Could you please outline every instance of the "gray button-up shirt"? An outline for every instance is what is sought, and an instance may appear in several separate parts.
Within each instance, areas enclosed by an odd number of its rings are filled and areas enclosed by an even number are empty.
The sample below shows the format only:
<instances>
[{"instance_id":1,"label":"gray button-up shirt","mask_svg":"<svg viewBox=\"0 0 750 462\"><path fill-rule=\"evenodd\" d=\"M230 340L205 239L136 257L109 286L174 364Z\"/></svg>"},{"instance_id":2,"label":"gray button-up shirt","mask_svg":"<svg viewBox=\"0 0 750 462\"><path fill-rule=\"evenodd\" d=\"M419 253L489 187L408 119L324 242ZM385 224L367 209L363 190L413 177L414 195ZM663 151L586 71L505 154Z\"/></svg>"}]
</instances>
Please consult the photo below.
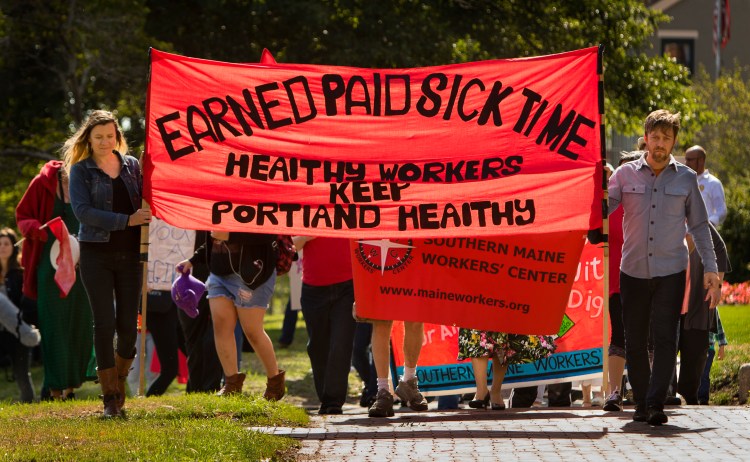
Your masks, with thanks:
<instances>
[{"instance_id":1,"label":"gray button-up shirt","mask_svg":"<svg viewBox=\"0 0 750 462\"><path fill-rule=\"evenodd\" d=\"M686 270L688 263L688 249L685 239L686 231L692 235L698 252L702 260L705 272L717 272L717 264L708 224L708 214L699 189L695 172L677 161L670 154L670 161L666 168L657 177L642 155L638 160L623 165L616 170L609 180L609 214L622 204L624 211L623 229L624 241L622 252L621 271L632 277L646 279L670 275Z\"/></svg>"}]
</instances>

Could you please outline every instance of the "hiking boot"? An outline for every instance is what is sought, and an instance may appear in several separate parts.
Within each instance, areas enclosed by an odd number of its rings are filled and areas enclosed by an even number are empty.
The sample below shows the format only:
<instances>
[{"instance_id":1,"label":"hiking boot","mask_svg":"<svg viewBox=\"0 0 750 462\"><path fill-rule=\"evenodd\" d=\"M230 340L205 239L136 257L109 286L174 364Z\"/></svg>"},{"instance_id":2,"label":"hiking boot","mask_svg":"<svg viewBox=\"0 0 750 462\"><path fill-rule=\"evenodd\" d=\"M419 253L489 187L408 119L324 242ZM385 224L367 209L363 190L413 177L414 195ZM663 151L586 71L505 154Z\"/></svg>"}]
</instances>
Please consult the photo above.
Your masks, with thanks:
<instances>
[{"instance_id":1,"label":"hiking boot","mask_svg":"<svg viewBox=\"0 0 750 462\"><path fill-rule=\"evenodd\" d=\"M664 405L669 406L678 406L682 404L681 400L679 397L675 396L668 396L665 400Z\"/></svg>"},{"instance_id":2,"label":"hiking boot","mask_svg":"<svg viewBox=\"0 0 750 462\"><path fill-rule=\"evenodd\" d=\"M428 409L428 403L418 389L417 378L415 377L405 381L401 380L395 390L395 392L408 407L415 411L424 411Z\"/></svg>"},{"instance_id":3,"label":"hiking boot","mask_svg":"<svg viewBox=\"0 0 750 462\"><path fill-rule=\"evenodd\" d=\"M379 390L375 397L375 401L369 409L368 414L369 417L390 417L394 416L393 404L394 400L389 390L384 388Z\"/></svg>"},{"instance_id":4,"label":"hiking boot","mask_svg":"<svg viewBox=\"0 0 750 462\"><path fill-rule=\"evenodd\" d=\"M615 390L609 397L606 401L603 407L604 411L614 412L618 412L622 410L623 402L622 396L620 395L619 390Z\"/></svg>"}]
</instances>

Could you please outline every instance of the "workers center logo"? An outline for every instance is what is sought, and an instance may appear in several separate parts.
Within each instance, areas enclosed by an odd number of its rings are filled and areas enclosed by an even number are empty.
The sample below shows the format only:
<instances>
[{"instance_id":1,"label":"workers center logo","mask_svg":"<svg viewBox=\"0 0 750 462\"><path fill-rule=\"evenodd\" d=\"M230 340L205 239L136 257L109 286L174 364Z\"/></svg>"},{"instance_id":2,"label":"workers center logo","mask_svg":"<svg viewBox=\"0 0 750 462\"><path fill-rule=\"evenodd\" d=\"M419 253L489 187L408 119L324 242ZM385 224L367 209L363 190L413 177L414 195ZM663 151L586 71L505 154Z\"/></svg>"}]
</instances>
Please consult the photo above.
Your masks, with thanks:
<instances>
[{"instance_id":1,"label":"workers center logo","mask_svg":"<svg viewBox=\"0 0 750 462\"><path fill-rule=\"evenodd\" d=\"M412 250L414 249L411 239L381 239L377 240L361 240L357 241L356 257L361 266L370 273L379 272L383 275L387 271L392 272L395 274L405 270L413 260Z\"/></svg>"}]
</instances>

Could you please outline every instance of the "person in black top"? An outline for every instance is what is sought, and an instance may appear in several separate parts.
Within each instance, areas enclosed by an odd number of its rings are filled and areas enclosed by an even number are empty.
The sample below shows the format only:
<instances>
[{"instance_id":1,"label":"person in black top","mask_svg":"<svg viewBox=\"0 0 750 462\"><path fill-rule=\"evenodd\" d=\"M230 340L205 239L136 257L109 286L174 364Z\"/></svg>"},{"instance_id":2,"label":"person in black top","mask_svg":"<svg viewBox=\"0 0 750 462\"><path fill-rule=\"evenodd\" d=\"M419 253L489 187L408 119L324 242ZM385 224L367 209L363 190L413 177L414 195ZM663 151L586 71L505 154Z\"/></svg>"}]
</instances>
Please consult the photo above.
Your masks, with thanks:
<instances>
[{"instance_id":1,"label":"person in black top","mask_svg":"<svg viewBox=\"0 0 750 462\"><path fill-rule=\"evenodd\" d=\"M136 352L137 322L142 280L142 266L140 262L140 225L150 222L150 209L141 207L142 181L139 163L134 157L120 153L127 152L127 143L116 119L110 112L98 110L92 113L80 128L63 146L65 167L69 170L71 203L75 215L80 223L78 238L80 242L80 274L89 299L94 319L94 343L97 365L97 372L103 392L104 412L105 417L121 416L125 399L125 381ZM112 348L116 332L117 346Z\"/></svg>"},{"instance_id":2,"label":"person in black top","mask_svg":"<svg viewBox=\"0 0 750 462\"><path fill-rule=\"evenodd\" d=\"M199 251L189 260L181 262L178 266L184 273L192 267L192 262L201 259L206 259L210 272L206 285L213 324L216 349L224 372L225 384L217 394L221 396L241 393L246 374L238 371L237 348L234 335L234 330L238 320L250 344L263 365L268 378L264 398L271 400L279 400L285 395L285 371L279 369L272 342L263 327L263 320L272 298L276 276L277 247L275 235L213 231Z\"/></svg>"}]
</instances>

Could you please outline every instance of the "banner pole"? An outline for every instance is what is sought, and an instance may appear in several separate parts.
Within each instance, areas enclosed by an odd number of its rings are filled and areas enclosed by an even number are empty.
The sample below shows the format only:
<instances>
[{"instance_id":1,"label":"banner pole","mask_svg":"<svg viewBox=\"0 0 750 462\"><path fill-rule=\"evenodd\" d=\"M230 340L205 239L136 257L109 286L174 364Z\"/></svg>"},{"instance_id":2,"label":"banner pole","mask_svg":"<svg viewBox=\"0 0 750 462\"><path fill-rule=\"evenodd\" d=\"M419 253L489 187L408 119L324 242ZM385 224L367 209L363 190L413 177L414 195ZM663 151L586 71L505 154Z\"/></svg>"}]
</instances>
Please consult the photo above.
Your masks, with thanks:
<instances>
[{"instance_id":1,"label":"banner pole","mask_svg":"<svg viewBox=\"0 0 750 462\"><path fill-rule=\"evenodd\" d=\"M598 95L600 119L600 138L602 169L602 221L603 243L603 262L602 327L602 390L605 399L612 392L609 388L609 361L608 354L610 339L609 296L609 246L608 237L609 233L608 214L608 180L606 172L607 159L606 152L606 142L604 96L603 59L604 46L599 44L597 70L599 77Z\"/></svg>"},{"instance_id":2,"label":"banner pole","mask_svg":"<svg viewBox=\"0 0 750 462\"><path fill-rule=\"evenodd\" d=\"M145 371L146 355L147 313L148 277L148 257L149 235L149 224L141 225L140 242L140 260L143 266L141 305L141 326L139 372L139 389L138 393L141 397L145 396ZM147 95L146 102L146 124L148 127L149 121L150 107L151 72L152 48L149 48L148 53ZM144 148L141 157L139 161L142 173L144 164L147 160L148 144L148 137L146 137ZM146 200L142 198L141 209L149 205ZM145 194L145 187L151 185L145 184L147 180L150 180L150 175L148 178L144 178L143 191Z\"/></svg>"},{"instance_id":3,"label":"banner pole","mask_svg":"<svg viewBox=\"0 0 750 462\"><path fill-rule=\"evenodd\" d=\"M139 386L138 395L142 397L145 396L145 384L146 348L147 324L147 307L148 285L148 263L149 231L150 228L148 224L142 224L140 232L140 260L142 265L141 310L140 344L139 377ZM142 198L141 208L145 208L150 205ZM141 157L145 157L145 153Z\"/></svg>"}]
</instances>

